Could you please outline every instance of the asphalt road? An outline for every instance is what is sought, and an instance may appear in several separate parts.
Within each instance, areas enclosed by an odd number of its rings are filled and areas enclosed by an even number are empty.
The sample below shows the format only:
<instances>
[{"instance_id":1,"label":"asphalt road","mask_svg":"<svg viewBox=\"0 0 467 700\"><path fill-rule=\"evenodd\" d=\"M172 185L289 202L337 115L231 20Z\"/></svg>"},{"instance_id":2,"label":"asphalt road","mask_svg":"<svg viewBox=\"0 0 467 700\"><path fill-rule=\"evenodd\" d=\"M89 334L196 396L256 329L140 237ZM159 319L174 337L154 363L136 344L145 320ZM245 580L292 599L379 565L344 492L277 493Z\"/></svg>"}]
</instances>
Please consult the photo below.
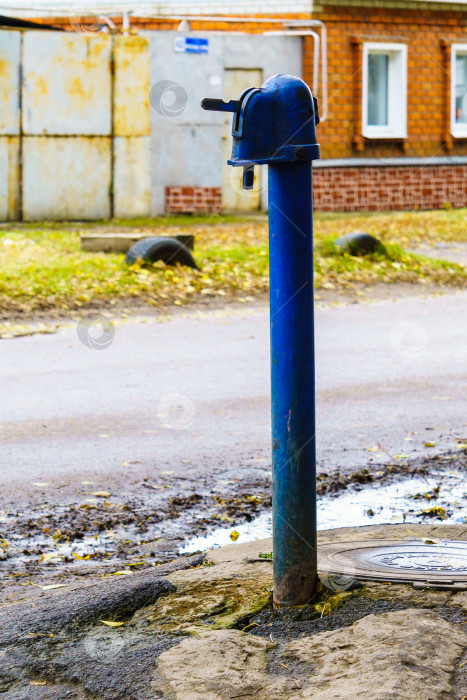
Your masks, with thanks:
<instances>
[{"instance_id":1,"label":"asphalt road","mask_svg":"<svg viewBox=\"0 0 467 700\"><path fill-rule=\"evenodd\" d=\"M269 334L268 312L265 307L255 306L178 315L163 323L153 319L117 321L114 327L87 326L73 324L54 334L2 340L0 344L0 487L4 495L12 489L27 496L35 488L33 484L52 480L57 484L97 477L104 486L144 474L154 476L168 470L181 475L189 471L191 477L209 472L241 477L244 469L264 471L270 463ZM387 455L416 455L447 451L456 447L455 438L467 438L467 356L466 291L432 296L411 296L369 303L318 306L316 313L317 364L317 443L319 466L324 469L361 467L369 461L387 461ZM425 442L435 443L435 447L424 447Z\"/></svg>"}]
</instances>

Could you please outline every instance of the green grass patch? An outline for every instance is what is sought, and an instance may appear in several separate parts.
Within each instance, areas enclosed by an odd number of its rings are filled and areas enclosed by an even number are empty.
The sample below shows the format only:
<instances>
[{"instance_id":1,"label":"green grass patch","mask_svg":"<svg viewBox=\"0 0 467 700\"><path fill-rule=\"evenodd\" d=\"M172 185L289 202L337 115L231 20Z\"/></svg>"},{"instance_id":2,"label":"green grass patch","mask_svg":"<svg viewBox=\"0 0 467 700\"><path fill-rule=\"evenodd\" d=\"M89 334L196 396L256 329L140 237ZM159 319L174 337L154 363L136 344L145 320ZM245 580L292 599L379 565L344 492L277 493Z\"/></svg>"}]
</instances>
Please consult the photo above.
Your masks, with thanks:
<instances>
[{"instance_id":1,"label":"green grass patch","mask_svg":"<svg viewBox=\"0 0 467 700\"><path fill-rule=\"evenodd\" d=\"M228 297L251 298L268 290L268 261L267 224L264 218L250 217L181 217L175 216L134 222L99 222L87 225L79 224L16 225L0 228L0 310L7 312L57 311L71 314L81 309L102 307L134 299L158 307L172 304L183 305L202 299ZM467 271L465 267L408 253L406 249L422 242L467 241L467 210L456 211L364 214L317 214L315 220L315 282L317 288L340 289L381 282L386 283L406 282L467 287ZM108 230L143 228L149 234L190 232L196 236L195 258L201 270L178 267L167 267L162 262L149 266L126 266L123 255L85 252L80 249L79 231L102 230L103 225ZM333 242L337 237L354 230L363 230L380 238L387 252L365 257L339 253Z\"/></svg>"}]
</instances>

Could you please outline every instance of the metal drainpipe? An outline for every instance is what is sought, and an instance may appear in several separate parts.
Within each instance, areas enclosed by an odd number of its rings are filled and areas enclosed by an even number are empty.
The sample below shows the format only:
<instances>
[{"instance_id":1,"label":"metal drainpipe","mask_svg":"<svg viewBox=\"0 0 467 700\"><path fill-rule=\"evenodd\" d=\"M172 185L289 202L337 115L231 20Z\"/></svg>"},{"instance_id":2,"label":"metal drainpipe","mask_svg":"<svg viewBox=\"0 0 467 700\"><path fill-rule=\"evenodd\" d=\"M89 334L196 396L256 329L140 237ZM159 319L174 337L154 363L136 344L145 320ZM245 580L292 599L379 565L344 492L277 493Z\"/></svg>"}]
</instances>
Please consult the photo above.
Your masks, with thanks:
<instances>
[{"instance_id":1,"label":"metal drainpipe","mask_svg":"<svg viewBox=\"0 0 467 700\"><path fill-rule=\"evenodd\" d=\"M312 36L314 40L313 74L313 81L312 92L316 97L318 94L319 71L320 49L320 38L318 33L311 30L298 32L294 31L284 31L278 30L276 31L269 31L263 32L263 36L295 36L295 35L303 37L308 36Z\"/></svg>"},{"instance_id":2,"label":"metal drainpipe","mask_svg":"<svg viewBox=\"0 0 467 700\"><path fill-rule=\"evenodd\" d=\"M125 36L129 35L130 23L130 16L129 12L126 11L122 13L122 32Z\"/></svg>"},{"instance_id":3,"label":"metal drainpipe","mask_svg":"<svg viewBox=\"0 0 467 700\"><path fill-rule=\"evenodd\" d=\"M297 27L302 29L294 30L288 30L266 31L262 35L305 36L313 36L315 40L315 50L317 42L319 45L319 35L311 30L307 31L306 28L312 26L319 27L321 31L321 52L322 86L322 113L319 120L323 122L327 119L328 113L328 95L327 72L327 32L325 23L319 20L312 19L302 20L296 20L280 19L272 17L253 18L249 17L235 17L189 15L171 15L169 16L162 16L156 19L199 21L219 21L239 24L255 23L278 24L287 27ZM316 97L315 65L318 63L315 51L313 73L313 89Z\"/></svg>"},{"instance_id":4,"label":"metal drainpipe","mask_svg":"<svg viewBox=\"0 0 467 700\"><path fill-rule=\"evenodd\" d=\"M320 157L316 136L316 124L319 120L317 103L305 82L300 78L288 75L276 75L265 82L261 88L247 88L237 100L204 99L201 104L204 109L234 113L232 129L233 147L229 165L244 167L244 188L252 188L253 166L267 164L269 168L270 296L272 429L273 469L273 540L274 602L276 606L293 606L308 603L315 591L317 571L315 416L313 254L312 209L312 174L311 161Z\"/></svg>"},{"instance_id":5,"label":"metal drainpipe","mask_svg":"<svg viewBox=\"0 0 467 700\"><path fill-rule=\"evenodd\" d=\"M321 50L322 95L321 104L322 102L322 112L320 116L320 121L323 122L327 119L328 113L328 95L327 72L327 34L325 24L317 20L313 20L308 23L312 25L320 26L322 35ZM318 63L316 55L319 50L319 35L311 30L279 30L275 31L269 31L263 32L263 35L278 36L307 36L309 35L314 37L314 54L313 77L313 91L316 97L318 93L317 86L317 80L315 74L315 69Z\"/></svg>"},{"instance_id":6,"label":"metal drainpipe","mask_svg":"<svg viewBox=\"0 0 467 700\"><path fill-rule=\"evenodd\" d=\"M292 20L272 18L257 18L235 17L207 16L198 16L178 15L168 17L163 19L171 19L180 20L184 19L198 21L220 21L232 23L254 23L281 24L286 27L297 27L302 28L297 30L288 30L266 31L262 35L305 36L309 35L315 37L316 33L311 30L307 31L306 28L312 26L319 27L321 31L321 52L322 86L322 113L319 120L323 122L327 119L328 113L328 95L327 72L327 32L325 23L319 20L312 19L306 20ZM313 78L313 90L316 92L314 75ZM315 69L316 56L315 55L314 66L314 73Z\"/></svg>"},{"instance_id":7,"label":"metal drainpipe","mask_svg":"<svg viewBox=\"0 0 467 700\"><path fill-rule=\"evenodd\" d=\"M296 20L279 19L275 17L262 17L258 18L246 17L228 17L216 15L161 15L152 19L168 20L207 21L218 21L241 24L256 23L279 24L288 27L298 27L303 29L298 31L279 30L276 32L263 32L263 35L273 34L280 35L291 35L304 36L309 35L314 37L316 47L316 33L310 31L306 32L306 27L315 26L321 29L322 38L321 42L322 88L322 114L320 118L321 123L326 120L328 113L327 59L327 34L324 22L312 19ZM50 14L50 10L42 8L36 8L36 12L44 12ZM55 10L57 16L64 15L69 17L69 13L62 12ZM137 11L132 6L131 10L123 10L124 14ZM315 73L313 79L313 89L316 93L315 82ZM80 11L79 5L74 5L75 12ZM315 72L315 64L316 60L314 60L314 74ZM143 12L138 16L145 16ZM93 11L98 11L97 8Z\"/></svg>"}]
</instances>

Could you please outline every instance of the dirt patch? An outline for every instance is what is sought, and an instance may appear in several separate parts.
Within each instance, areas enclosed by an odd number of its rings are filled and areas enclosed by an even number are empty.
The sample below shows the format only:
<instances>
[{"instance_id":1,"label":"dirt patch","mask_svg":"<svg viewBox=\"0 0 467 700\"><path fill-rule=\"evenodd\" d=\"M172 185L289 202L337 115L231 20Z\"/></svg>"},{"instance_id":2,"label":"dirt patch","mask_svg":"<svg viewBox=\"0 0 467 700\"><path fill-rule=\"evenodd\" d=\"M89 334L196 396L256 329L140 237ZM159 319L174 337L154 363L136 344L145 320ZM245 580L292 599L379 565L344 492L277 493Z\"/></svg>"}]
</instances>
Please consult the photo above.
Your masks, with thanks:
<instances>
[{"instance_id":1,"label":"dirt patch","mask_svg":"<svg viewBox=\"0 0 467 700\"><path fill-rule=\"evenodd\" d=\"M402 477L429 476L435 469L467 471L467 449L462 449L455 453L444 455L438 455L428 458L417 459L407 463L395 461L382 465L368 467L355 472L345 473L338 470L329 473L324 471L317 474L317 494L322 496L328 494L337 494L352 486L370 484L389 484ZM426 498L425 493L421 497Z\"/></svg>"},{"instance_id":2,"label":"dirt patch","mask_svg":"<svg viewBox=\"0 0 467 700\"><path fill-rule=\"evenodd\" d=\"M37 334L48 334L57 332L63 327L74 324L83 319L93 320L97 318L115 323L143 320L166 321L181 314L216 311L234 313L267 308L269 301L269 293L263 292L254 296L234 295L229 297L201 296L191 299L189 303L182 307L171 304L144 303L137 299L94 299L78 309L70 309L65 312L59 308L42 310L38 309L30 313L7 309L2 311L2 320L0 324L0 338L22 337ZM315 301L317 306L368 303L386 300L395 300L410 296L430 297L453 292L452 287L444 287L428 283L423 285L398 282L367 285L359 284L343 289L321 288L315 292Z\"/></svg>"},{"instance_id":3,"label":"dirt patch","mask_svg":"<svg viewBox=\"0 0 467 700\"><path fill-rule=\"evenodd\" d=\"M89 575L98 576L122 570L128 574L153 567L178 557L179 547L191 533L205 532L221 523L232 524L250 521L263 510L270 508L271 503L269 479L228 483L221 489L208 486L194 491L195 484L183 483L183 489L179 484L176 495L166 495L164 486L144 480L130 497L110 496L93 498L93 503L78 503L56 504L45 502L26 505L19 510L17 506L5 504L0 512L0 534L1 552L6 558L0 573L0 582L4 594L14 586L14 582L26 581L42 585Z\"/></svg>"},{"instance_id":4,"label":"dirt patch","mask_svg":"<svg viewBox=\"0 0 467 700\"><path fill-rule=\"evenodd\" d=\"M228 481L220 488L216 476L202 485L188 479L179 480L165 475L163 484L147 479L139 482L131 494L96 497L87 502L70 500L65 503L54 503L49 500L26 504L19 509L17 504L4 504L0 514L0 539L2 556L7 558L1 564L0 583L5 601L9 594L18 595L19 585L25 583L43 586L95 576L114 575L118 572L129 575L142 571L179 557L179 550L194 537L206 535L221 528L229 535L237 528L271 512L271 489L269 472L266 464L263 477L244 481ZM429 476L435 470L466 472L467 468L467 451L463 450L450 455L416 460L412 462L373 466L349 473L321 472L318 476L318 492L321 498L337 498L345 491L356 491L375 486L396 483L408 477ZM439 516L436 511L419 518L420 522L438 522ZM414 509L422 512L424 504L414 499ZM437 507L436 499L428 502L430 507Z\"/></svg>"}]
</instances>

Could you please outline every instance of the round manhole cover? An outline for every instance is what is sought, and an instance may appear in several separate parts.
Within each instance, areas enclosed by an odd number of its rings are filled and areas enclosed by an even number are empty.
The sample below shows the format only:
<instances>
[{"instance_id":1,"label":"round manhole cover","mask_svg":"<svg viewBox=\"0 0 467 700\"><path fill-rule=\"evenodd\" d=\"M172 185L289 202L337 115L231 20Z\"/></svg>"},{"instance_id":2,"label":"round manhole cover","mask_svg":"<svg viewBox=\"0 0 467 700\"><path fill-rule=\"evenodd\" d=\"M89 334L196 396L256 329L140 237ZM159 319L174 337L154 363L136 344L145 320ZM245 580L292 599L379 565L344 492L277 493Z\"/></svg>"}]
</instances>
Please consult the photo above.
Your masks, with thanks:
<instances>
[{"instance_id":1,"label":"round manhole cover","mask_svg":"<svg viewBox=\"0 0 467 700\"><path fill-rule=\"evenodd\" d=\"M426 585L450 588L467 588L467 542L446 540L374 540L362 542L354 541L328 544L318 547L318 562L320 574L343 576L364 580L413 583L417 585Z\"/></svg>"}]
</instances>

